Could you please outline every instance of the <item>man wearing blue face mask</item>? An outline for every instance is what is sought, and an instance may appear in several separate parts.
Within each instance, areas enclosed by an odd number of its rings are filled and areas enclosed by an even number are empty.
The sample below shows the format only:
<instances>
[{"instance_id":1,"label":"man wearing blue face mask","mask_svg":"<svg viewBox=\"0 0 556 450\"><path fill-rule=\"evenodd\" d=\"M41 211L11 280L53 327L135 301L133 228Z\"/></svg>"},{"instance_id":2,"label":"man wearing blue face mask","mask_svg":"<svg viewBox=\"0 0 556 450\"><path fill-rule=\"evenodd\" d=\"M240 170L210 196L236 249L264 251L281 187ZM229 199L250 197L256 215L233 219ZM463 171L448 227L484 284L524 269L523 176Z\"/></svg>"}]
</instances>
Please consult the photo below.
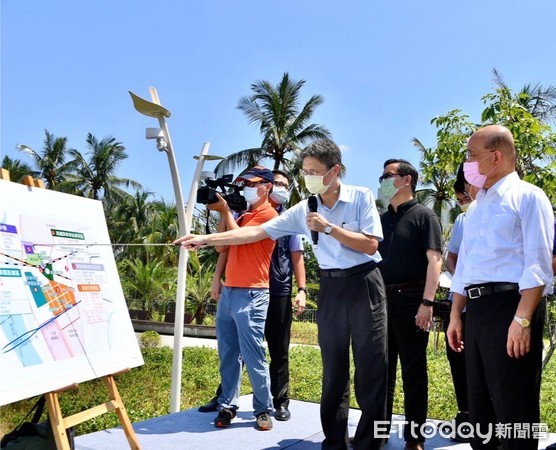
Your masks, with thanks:
<instances>
[{"instance_id":1,"label":"man wearing blue face mask","mask_svg":"<svg viewBox=\"0 0 556 450\"><path fill-rule=\"evenodd\" d=\"M378 264L386 285L388 310L388 384L387 415L391 418L393 406L397 363L399 357L401 367L404 397L404 406L407 423L403 430L407 450L423 450L424 434L423 427L426 422L428 390L426 350L432 322L432 307L439 280L441 268L442 231L438 217L432 210L417 202L414 196L419 174L410 163L402 159L390 159L385 162L382 174L379 179L381 192L389 202L388 210L380 216L385 239L379 243L379 250L384 260Z\"/></svg>"}]
</instances>

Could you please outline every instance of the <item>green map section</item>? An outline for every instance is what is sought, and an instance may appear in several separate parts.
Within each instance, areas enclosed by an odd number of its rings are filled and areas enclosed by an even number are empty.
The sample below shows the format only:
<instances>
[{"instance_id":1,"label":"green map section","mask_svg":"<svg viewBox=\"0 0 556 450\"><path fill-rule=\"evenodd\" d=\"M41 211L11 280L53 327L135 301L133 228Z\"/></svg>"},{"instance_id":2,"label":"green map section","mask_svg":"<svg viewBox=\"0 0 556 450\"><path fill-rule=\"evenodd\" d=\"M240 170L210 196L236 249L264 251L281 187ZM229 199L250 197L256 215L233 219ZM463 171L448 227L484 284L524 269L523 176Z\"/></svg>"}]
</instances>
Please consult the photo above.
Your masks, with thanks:
<instances>
[{"instance_id":1,"label":"green map section","mask_svg":"<svg viewBox=\"0 0 556 450\"><path fill-rule=\"evenodd\" d=\"M84 240L85 238L84 234L82 233L71 231L55 229L51 229L51 232L52 236L57 237L68 238L75 239Z\"/></svg>"}]
</instances>

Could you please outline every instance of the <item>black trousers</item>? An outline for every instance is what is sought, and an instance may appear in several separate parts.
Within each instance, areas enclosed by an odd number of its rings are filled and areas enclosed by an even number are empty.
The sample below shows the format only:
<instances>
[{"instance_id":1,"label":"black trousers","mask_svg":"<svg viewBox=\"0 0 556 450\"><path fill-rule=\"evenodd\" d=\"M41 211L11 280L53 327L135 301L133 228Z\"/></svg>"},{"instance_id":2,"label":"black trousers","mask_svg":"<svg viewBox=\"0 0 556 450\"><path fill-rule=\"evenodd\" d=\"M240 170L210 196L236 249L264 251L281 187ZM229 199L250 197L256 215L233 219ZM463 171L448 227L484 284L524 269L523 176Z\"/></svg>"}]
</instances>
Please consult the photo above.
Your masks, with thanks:
<instances>
[{"instance_id":1,"label":"black trousers","mask_svg":"<svg viewBox=\"0 0 556 450\"><path fill-rule=\"evenodd\" d=\"M470 416L470 421L483 434L492 428L492 434L496 434L496 424L502 424L509 427L510 436L505 438L501 435L500 440L504 450L538 449L538 440L533 438L533 427L540 422L540 409L539 404L543 349L542 334L545 316L545 305L544 300L539 304L531 320L531 351L522 358L512 358L508 356L506 348L508 329L513 319L521 295L516 291L486 296L472 300L468 300L465 333L465 345ZM496 448L496 439L490 439L487 443L482 442L485 438L472 438L471 446L475 449ZM517 438L516 424L521 427L529 427L528 436Z\"/></svg>"},{"instance_id":2,"label":"black trousers","mask_svg":"<svg viewBox=\"0 0 556 450\"><path fill-rule=\"evenodd\" d=\"M398 292L388 293L388 387L387 410L388 420L392 418L396 378L397 361L400 360L404 399L405 418L408 423L404 427L404 439L409 442L424 442L425 439L421 431L427 417L428 395L428 380L426 350L428 342L429 333L418 328L415 323L415 317L423 296L423 287Z\"/></svg>"},{"instance_id":3,"label":"black trousers","mask_svg":"<svg viewBox=\"0 0 556 450\"><path fill-rule=\"evenodd\" d=\"M462 412L469 412L467 386L465 355L465 350L458 352L455 351L449 346L447 337L445 334L446 351L446 355L450 365L455 394L458 407L458 410ZM448 317L446 320L443 320L443 329L446 334L450 322ZM465 327L466 314L464 311L461 316L462 323ZM465 332L462 340L465 342Z\"/></svg>"},{"instance_id":4,"label":"black trousers","mask_svg":"<svg viewBox=\"0 0 556 450\"><path fill-rule=\"evenodd\" d=\"M289 406L289 348L291 332L292 312L292 307L291 296L278 296L270 295L270 299L265 327L265 336L271 361L269 366L271 382L271 391L273 398L274 407L277 408L281 405Z\"/></svg>"},{"instance_id":5,"label":"black trousers","mask_svg":"<svg viewBox=\"0 0 556 450\"><path fill-rule=\"evenodd\" d=\"M383 439L375 436L375 423L385 421L385 412L387 365L387 322L384 284L379 270L375 268L343 278L331 278L321 277L318 303L319 307L317 316L319 343L321 350L323 366L322 394L320 412L325 439L322 444L322 449L349 449L348 436L349 394L350 380L350 363L349 354L351 341L355 367L355 395L361 411L361 417L352 444L354 449L380 449L383 445Z\"/></svg>"}]
</instances>

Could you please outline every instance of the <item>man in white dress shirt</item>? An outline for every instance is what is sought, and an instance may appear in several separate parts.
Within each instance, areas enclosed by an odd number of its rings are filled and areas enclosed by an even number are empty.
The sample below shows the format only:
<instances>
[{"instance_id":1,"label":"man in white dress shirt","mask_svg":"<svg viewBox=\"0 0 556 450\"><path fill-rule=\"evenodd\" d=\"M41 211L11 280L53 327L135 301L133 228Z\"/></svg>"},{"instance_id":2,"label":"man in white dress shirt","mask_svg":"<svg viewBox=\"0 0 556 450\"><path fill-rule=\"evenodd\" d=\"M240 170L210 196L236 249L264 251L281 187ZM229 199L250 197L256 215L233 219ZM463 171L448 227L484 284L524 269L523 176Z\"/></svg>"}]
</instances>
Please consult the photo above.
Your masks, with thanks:
<instances>
[{"instance_id":1,"label":"man in white dress shirt","mask_svg":"<svg viewBox=\"0 0 556 450\"><path fill-rule=\"evenodd\" d=\"M317 197L317 212L308 212L308 200L303 200L263 226L245 227L222 233L184 236L175 241L192 250L208 245L234 245L257 241L268 237L275 239L285 235L318 233L318 241L313 243L313 249L321 270L317 322L323 369L321 405L321 421L325 438L321 449L347 450L350 383L350 343L352 348L355 370L355 394L362 413L352 443L352 449L379 450L384 444L379 428L384 427L386 414L387 340L386 295L383 279L376 265L381 259L377 250L379 241L383 239L381 223L371 191L367 188L342 184L339 179L342 166L340 148L327 138L312 143L302 151L303 173L306 188Z\"/></svg>"},{"instance_id":2,"label":"man in white dress shirt","mask_svg":"<svg viewBox=\"0 0 556 450\"><path fill-rule=\"evenodd\" d=\"M466 305L465 343L470 419L475 435L470 442L473 448L495 448L498 444L495 438L497 431L504 449L537 449L538 441L535 437L535 429L540 421L539 404L543 342L542 337L545 307L542 296L551 292L552 275L551 256L554 237L554 217L550 202L542 190L520 179L515 171L516 155L513 137L507 128L495 124L480 129L472 135L468 142L467 160L464 165L465 179L480 190L475 202L469 209L452 287L454 298L447 335L452 349L459 351L463 350L461 313ZM478 437L478 433L485 434L491 431L491 439Z\"/></svg>"}]
</instances>

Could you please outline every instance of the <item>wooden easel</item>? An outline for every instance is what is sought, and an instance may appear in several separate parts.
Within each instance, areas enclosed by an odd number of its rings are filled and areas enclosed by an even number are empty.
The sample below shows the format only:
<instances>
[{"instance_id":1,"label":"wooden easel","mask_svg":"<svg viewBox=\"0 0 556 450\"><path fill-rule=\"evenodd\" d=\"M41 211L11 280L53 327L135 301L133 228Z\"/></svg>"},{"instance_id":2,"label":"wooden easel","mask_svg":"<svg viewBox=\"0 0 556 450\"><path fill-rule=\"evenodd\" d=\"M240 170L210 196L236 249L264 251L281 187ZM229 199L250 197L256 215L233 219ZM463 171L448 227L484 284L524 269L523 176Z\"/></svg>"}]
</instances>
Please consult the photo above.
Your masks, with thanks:
<instances>
[{"instance_id":1,"label":"wooden easel","mask_svg":"<svg viewBox=\"0 0 556 450\"><path fill-rule=\"evenodd\" d=\"M68 389L74 388L76 386L71 386L67 388L45 394L46 401L51 425L56 444L57 450L70 450L66 429L84 422L102 414L115 411L119 419L131 449L134 450L140 450L140 446L116 386L114 378L116 374L102 377L107 388L110 400L107 402L64 418L59 403L58 394ZM128 369L118 373L123 373L129 371Z\"/></svg>"},{"instance_id":2,"label":"wooden easel","mask_svg":"<svg viewBox=\"0 0 556 450\"><path fill-rule=\"evenodd\" d=\"M140 446L116 386L114 376L123 373L127 372L131 369L126 369L115 374L104 376L103 380L107 388L109 395L109 401L99 405L64 418L59 404L58 394L65 391L76 387L78 385L73 385L62 389L45 394L49 417L57 450L70 450L66 429L84 422L102 414L115 411L121 424L131 449L134 450L140 450ZM22 184L32 187L45 188L44 182L40 179L34 179L31 175L27 175L22 178ZM0 167L0 179L7 181L11 181L9 171Z\"/></svg>"},{"instance_id":3,"label":"wooden easel","mask_svg":"<svg viewBox=\"0 0 556 450\"><path fill-rule=\"evenodd\" d=\"M26 175L21 179L21 184L23 184L32 187L45 188L45 185L42 179L35 179L30 175ZM0 179L7 181L11 181L9 171L3 168L0 168Z\"/></svg>"}]
</instances>

